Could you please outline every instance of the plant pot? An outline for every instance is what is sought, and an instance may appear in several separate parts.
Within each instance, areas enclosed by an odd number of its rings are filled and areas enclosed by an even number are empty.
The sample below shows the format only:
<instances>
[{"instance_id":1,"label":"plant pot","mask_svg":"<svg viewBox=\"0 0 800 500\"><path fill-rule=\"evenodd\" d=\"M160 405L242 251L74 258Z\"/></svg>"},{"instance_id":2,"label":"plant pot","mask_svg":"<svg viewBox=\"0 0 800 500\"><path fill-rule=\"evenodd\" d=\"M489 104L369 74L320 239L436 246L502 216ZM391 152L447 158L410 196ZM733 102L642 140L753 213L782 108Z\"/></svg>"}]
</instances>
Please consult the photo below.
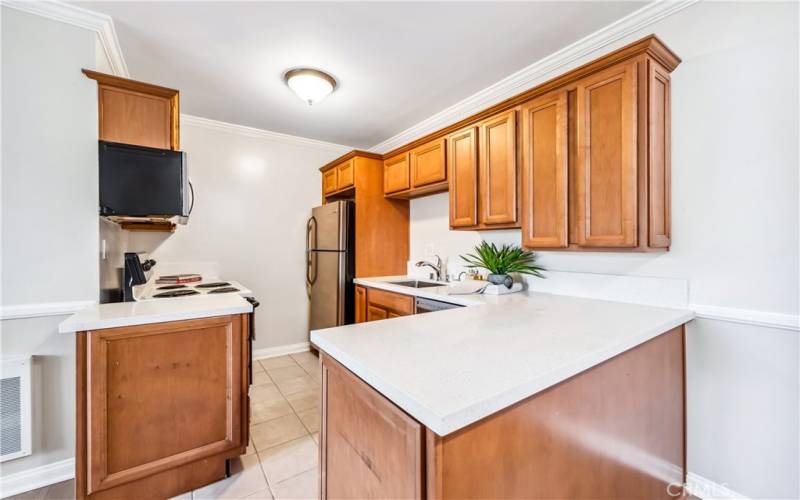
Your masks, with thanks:
<instances>
[{"instance_id":1,"label":"plant pot","mask_svg":"<svg viewBox=\"0 0 800 500\"><path fill-rule=\"evenodd\" d=\"M498 285L505 285L509 290L513 284L513 280L511 276L507 274L489 274L487 279L491 284Z\"/></svg>"}]
</instances>

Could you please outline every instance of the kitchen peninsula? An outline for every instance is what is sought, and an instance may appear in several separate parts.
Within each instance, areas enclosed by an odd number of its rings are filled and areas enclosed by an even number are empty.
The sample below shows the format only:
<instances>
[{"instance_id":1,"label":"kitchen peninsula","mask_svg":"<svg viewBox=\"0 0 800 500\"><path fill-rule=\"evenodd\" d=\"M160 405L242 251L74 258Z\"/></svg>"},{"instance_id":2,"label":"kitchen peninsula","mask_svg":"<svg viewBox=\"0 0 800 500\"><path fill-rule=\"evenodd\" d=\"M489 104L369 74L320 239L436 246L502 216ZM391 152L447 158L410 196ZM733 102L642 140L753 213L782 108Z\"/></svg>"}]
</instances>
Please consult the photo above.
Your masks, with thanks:
<instances>
[{"instance_id":1,"label":"kitchen peninsula","mask_svg":"<svg viewBox=\"0 0 800 500\"><path fill-rule=\"evenodd\" d=\"M685 472L684 370L684 324L693 318L691 311L528 292L502 296L450 295L450 286L415 289L391 284L385 279L357 279L361 287L459 303L467 307L311 332L311 341L320 349L323 368L321 450L322 498L464 498L468 497L603 498L641 497L669 499L668 484L683 484Z\"/></svg>"},{"instance_id":2,"label":"kitchen peninsula","mask_svg":"<svg viewBox=\"0 0 800 500\"><path fill-rule=\"evenodd\" d=\"M73 315L59 325L60 333L76 333L76 498L108 499L113 498L168 498L224 478L229 474L227 460L244 453L248 442L251 333L250 321L253 305L238 294L221 294L94 305Z\"/></svg>"}]
</instances>

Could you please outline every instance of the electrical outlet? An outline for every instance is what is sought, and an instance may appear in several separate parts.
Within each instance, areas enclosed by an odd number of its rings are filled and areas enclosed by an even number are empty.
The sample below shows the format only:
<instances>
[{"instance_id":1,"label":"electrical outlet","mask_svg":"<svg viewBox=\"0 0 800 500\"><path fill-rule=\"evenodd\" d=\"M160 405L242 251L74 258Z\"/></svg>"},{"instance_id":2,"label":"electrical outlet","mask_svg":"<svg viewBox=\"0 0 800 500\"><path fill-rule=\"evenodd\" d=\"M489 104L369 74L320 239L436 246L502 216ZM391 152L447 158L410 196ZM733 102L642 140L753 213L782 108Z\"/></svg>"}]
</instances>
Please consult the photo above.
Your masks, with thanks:
<instances>
[{"instance_id":1,"label":"electrical outlet","mask_svg":"<svg viewBox=\"0 0 800 500\"><path fill-rule=\"evenodd\" d=\"M106 240L102 238L101 243L101 258L102 260L106 260L107 256L107 247Z\"/></svg>"}]
</instances>

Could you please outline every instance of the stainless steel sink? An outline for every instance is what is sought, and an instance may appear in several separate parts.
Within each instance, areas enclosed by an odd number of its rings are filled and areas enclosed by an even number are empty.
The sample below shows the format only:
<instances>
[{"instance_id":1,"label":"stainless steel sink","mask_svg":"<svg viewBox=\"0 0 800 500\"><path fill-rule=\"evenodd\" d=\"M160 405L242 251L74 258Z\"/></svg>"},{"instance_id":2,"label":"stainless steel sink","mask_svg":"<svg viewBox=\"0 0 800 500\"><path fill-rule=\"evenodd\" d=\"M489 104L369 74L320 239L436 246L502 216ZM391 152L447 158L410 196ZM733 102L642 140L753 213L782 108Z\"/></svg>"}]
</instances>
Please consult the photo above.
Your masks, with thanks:
<instances>
[{"instance_id":1,"label":"stainless steel sink","mask_svg":"<svg viewBox=\"0 0 800 500\"><path fill-rule=\"evenodd\" d=\"M433 287L446 286L446 283L435 283L427 282L416 280L406 280L408 281L388 282L391 284L408 287L415 288L424 288Z\"/></svg>"}]
</instances>

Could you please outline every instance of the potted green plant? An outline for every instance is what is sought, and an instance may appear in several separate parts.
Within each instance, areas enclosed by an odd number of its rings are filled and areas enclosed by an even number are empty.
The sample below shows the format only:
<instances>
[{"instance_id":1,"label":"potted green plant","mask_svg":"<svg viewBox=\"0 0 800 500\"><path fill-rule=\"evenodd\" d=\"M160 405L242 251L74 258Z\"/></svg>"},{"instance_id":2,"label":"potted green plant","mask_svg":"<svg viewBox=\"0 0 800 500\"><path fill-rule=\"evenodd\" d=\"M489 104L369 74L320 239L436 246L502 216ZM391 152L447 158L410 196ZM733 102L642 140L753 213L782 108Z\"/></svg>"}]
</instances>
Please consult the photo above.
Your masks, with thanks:
<instances>
[{"instance_id":1,"label":"potted green plant","mask_svg":"<svg viewBox=\"0 0 800 500\"><path fill-rule=\"evenodd\" d=\"M535 264L536 256L534 252L524 250L516 245L503 244L498 248L495 244L484 241L475 247L475 253L460 256L469 268L481 268L489 271L488 282L497 285L503 284L510 289L514 282L509 273L515 273L531 275L541 278L545 278L541 273L545 269Z\"/></svg>"}]
</instances>

